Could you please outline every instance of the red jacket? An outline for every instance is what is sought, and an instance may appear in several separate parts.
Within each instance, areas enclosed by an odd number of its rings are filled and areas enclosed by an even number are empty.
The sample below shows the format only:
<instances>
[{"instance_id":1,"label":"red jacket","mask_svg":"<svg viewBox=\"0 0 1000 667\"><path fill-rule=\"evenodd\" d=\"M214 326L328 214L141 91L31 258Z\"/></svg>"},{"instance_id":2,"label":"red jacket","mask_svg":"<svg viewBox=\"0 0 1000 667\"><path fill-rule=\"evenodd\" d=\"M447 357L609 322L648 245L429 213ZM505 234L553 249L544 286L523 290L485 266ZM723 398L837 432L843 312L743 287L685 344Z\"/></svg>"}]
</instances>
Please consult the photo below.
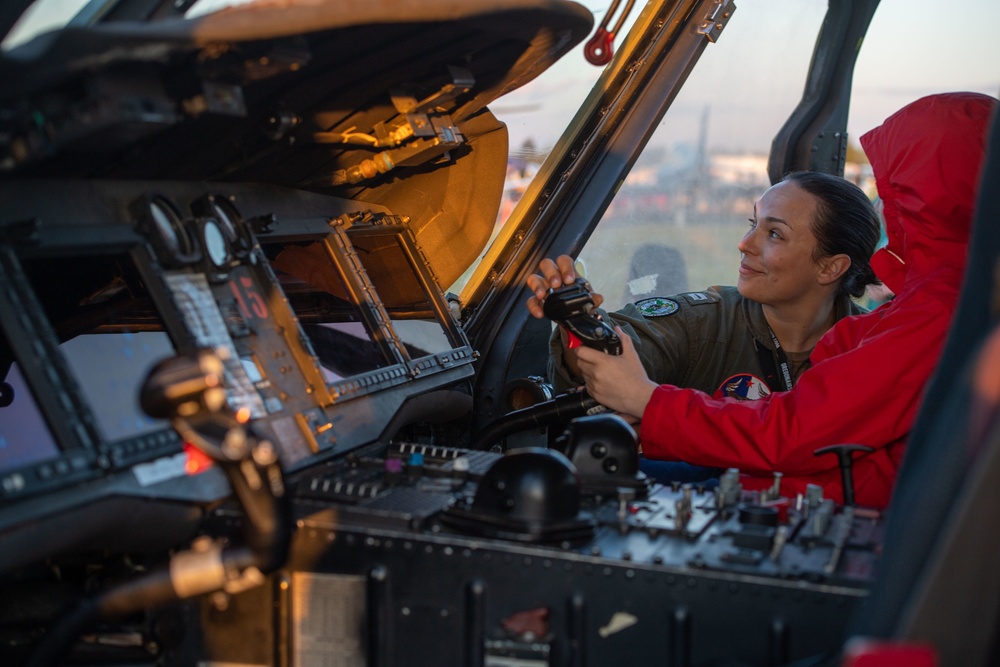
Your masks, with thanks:
<instances>
[{"instance_id":1,"label":"red jacket","mask_svg":"<svg viewBox=\"0 0 1000 667\"><path fill-rule=\"evenodd\" d=\"M782 492L788 497L803 491L809 482L824 487L824 496L843 501L836 456L815 457L814 450L831 444L863 444L877 449L872 454L856 455L853 471L857 504L883 508L888 502L908 435L941 350L960 291L978 179L990 116L998 102L984 95L962 93L928 96L907 106L861 138L883 202L889 245L871 260L877 274L896 295L892 302L868 314L840 320L820 341L811 356L812 366L789 392L777 392L757 401L716 399L698 391L666 385L656 388L641 420L644 456L742 470L744 488L755 489L769 487L773 471L783 472Z\"/></svg>"}]
</instances>

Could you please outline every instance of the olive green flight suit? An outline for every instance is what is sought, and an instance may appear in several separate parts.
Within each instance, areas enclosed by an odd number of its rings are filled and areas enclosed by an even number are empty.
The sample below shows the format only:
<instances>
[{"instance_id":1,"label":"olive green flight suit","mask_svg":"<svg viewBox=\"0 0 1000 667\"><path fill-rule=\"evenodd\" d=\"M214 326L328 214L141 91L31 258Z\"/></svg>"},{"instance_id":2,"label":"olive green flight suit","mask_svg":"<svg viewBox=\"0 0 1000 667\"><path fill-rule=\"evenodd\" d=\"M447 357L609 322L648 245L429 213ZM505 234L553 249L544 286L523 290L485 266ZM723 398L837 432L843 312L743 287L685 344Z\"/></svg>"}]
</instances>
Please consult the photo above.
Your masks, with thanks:
<instances>
[{"instance_id":1,"label":"olive green flight suit","mask_svg":"<svg viewBox=\"0 0 1000 667\"><path fill-rule=\"evenodd\" d=\"M763 381L781 365L760 303L744 298L734 286L715 286L703 291L643 299L614 313L601 312L611 326L618 325L631 337L648 375L654 382L698 389L709 394L715 394L726 380L739 375L750 374ZM582 378L572 378L562 360L563 348L557 328L550 341L549 376L556 391L561 393L582 383ZM836 305L835 319L867 312L846 296L841 296ZM772 369L763 368L757 347L767 351L773 361ZM778 382L771 382L773 391L783 389L779 375ZM799 372L809 366L807 360Z\"/></svg>"}]
</instances>

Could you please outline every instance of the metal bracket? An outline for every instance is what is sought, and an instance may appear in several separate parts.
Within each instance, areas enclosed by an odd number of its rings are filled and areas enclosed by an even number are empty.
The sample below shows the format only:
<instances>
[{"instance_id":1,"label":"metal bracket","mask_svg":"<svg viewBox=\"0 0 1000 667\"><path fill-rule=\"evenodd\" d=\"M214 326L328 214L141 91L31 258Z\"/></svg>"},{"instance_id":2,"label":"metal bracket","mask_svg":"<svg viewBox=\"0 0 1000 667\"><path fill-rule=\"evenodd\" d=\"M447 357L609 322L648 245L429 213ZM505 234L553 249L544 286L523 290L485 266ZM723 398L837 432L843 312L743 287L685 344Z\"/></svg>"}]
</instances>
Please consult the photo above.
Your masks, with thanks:
<instances>
[{"instance_id":1,"label":"metal bracket","mask_svg":"<svg viewBox=\"0 0 1000 667\"><path fill-rule=\"evenodd\" d=\"M734 0L718 0L712 11L708 13L698 29L698 33L705 35L709 41L713 43L717 42L719 36L725 27L736 8Z\"/></svg>"}]
</instances>

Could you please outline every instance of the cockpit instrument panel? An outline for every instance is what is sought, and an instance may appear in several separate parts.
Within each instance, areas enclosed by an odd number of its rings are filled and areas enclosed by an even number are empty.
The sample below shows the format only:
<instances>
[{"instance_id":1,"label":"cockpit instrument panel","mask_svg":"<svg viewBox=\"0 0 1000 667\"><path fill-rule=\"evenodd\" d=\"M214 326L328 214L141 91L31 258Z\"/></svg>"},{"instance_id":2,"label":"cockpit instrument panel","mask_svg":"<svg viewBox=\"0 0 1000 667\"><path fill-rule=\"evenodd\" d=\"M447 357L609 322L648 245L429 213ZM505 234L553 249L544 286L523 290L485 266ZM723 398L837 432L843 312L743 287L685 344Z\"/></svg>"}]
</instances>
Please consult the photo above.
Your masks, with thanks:
<instances>
[{"instance_id":1,"label":"cockpit instrument panel","mask_svg":"<svg viewBox=\"0 0 1000 667\"><path fill-rule=\"evenodd\" d=\"M471 376L472 352L403 218L384 209L337 198L256 186L146 182L71 183L34 181L2 184L5 190L20 192L0 223L0 304L5 407L0 408L0 505L88 481L124 475L150 487L186 475L180 440L168 422L146 417L138 405L139 388L151 366L164 358L206 347L223 359L227 400L232 411L246 413L257 435L273 442L286 469L293 470L325 456L343 453L377 440L409 398ZM32 201L33 210L18 211L18 201Z\"/></svg>"}]
</instances>

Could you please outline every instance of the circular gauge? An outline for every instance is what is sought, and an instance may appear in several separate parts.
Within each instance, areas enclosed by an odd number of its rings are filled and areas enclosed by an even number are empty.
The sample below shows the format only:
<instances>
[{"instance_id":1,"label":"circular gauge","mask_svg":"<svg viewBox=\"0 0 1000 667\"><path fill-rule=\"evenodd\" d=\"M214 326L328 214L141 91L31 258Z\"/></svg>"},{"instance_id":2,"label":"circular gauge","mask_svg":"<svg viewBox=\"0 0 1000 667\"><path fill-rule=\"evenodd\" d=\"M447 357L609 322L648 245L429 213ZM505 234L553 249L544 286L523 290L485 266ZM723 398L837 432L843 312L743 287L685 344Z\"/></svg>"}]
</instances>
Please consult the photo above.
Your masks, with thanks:
<instances>
[{"instance_id":1,"label":"circular gauge","mask_svg":"<svg viewBox=\"0 0 1000 667\"><path fill-rule=\"evenodd\" d=\"M253 245L249 235L249 227L244 221L231 198L221 195L209 195L200 201L199 205L202 215L216 219L225 237L229 243L230 256L241 259L246 257Z\"/></svg>"},{"instance_id":2,"label":"circular gauge","mask_svg":"<svg viewBox=\"0 0 1000 667\"><path fill-rule=\"evenodd\" d=\"M227 209L229 208L227 200L216 197L211 197L211 207L227 239L236 239L238 235L236 224Z\"/></svg>"},{"instance_id":3,"label":"circular gauge","mask_svg":"<svg viewBox=\"0 0 1000 667\"><path fill-rule=\"evenodd\" d=\"M179 221L173 209L165 202L158 199L153 199L149 204L150 213L155 226L166 245L168 250L175 255L179 253L181 249L181 242L178 230Z\"/></svg>"},{"instance_id":4,"label":"circular gauge","mask_svg":"<svg viewBox=\"0 0 1000 667\"><path fill-rule=\"evenodd\" d=\"M144 198L141 216L144 220L145 232L150 235L161 261L171 265L191 263L199 258L198 244L176 205L162 194Z\"/></svg>"},{"instance_id":5,"label":"circular gauge","mask_svg":"<svg viewBox=\"0 0 1000 667\"><path fill-rule=\"evenodd\" d=\"M202 231L204 242L206 252L211 262L217 267L223 267L227 262L229 258L228 242L217 221L213 219L207 219L203 225Z\"/></svg>"}]
</instances>

